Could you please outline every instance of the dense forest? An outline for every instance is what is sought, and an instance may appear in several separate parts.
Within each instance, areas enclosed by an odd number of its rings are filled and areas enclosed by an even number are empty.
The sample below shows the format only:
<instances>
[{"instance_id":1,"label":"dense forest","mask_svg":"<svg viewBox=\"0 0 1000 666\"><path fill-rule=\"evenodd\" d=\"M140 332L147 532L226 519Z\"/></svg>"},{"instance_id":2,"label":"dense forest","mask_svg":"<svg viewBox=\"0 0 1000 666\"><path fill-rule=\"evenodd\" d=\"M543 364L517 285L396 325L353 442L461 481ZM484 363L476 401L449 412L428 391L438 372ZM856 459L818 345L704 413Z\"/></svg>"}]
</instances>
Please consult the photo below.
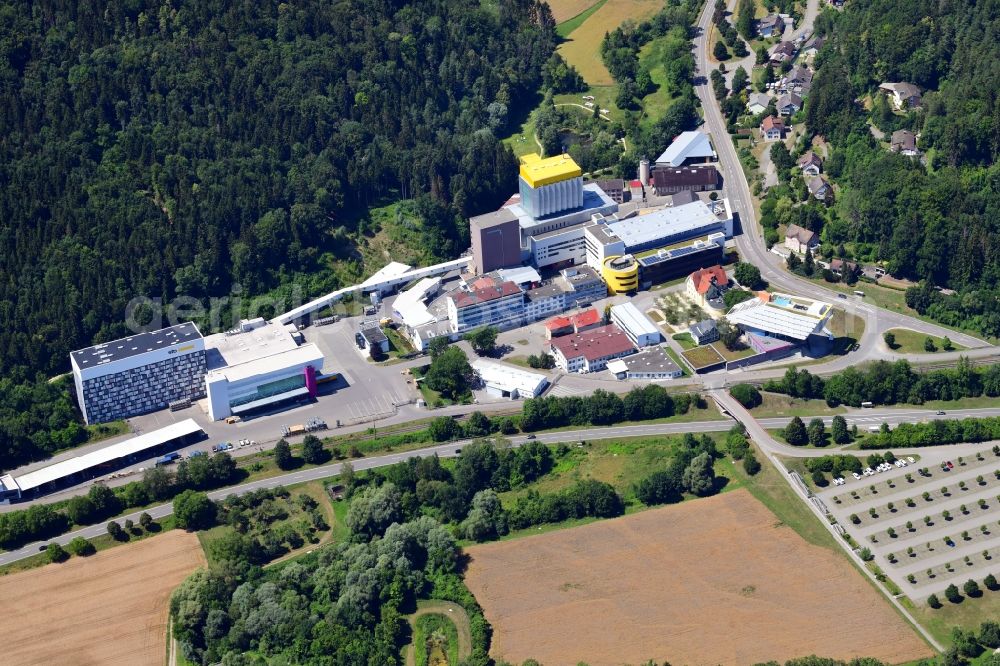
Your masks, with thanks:
<instances>
[{"instance_id":1,"label":"dense forest","mask_svg":"<svg viewBox=\"0 0 1000 666\"><path fill-rule=\"evenodd\" d=\"M812 228L822 226L824 241L862 259L884 262L893 275L926 282L933 292L922 298L908 297L911 306L948 324L969 326L989 335L1000 335L1000 252L1000 168L994 164L1000 148L1000 38L1000 21L995 4L969 0L876 0L848 3L843 13L827 12L817 21L817 31L830 37L817 59L818 69L805 109L809 132L825 137L834 149L824 169L842 187L829 217L812 219ZM880 82L914 82L923 92L922 107L897 113L890 108L882 95L874 94ZM888 135L900 128L916 132L922 157L917 160L888 152ZM936 286L958 290L958 295L944 295L932 289ZM876 139L868 124L885 133L885 140Z\"/></svg>"},{"instance_id":2,"label":"dense forest","mask_svg":"<svg viewBox=\"0 0 1000 666\"><path fill-rule=\"evenodd\" d=\"M114 0L65 2L1 0L0 9L0 309L0 375L14 381L0 386L0 465L49 452L60 443L33 441L45 423L45 404L57 409L49 429L66 431L57 438L76 444L81 435L63 415L63 398L30 383L67 368L70 350L125 335L126 304L137 295L168 300L182 294L201 300L239 292L244 300L297 283L307 298L359 277L357 244L368 207L401 196L415 199L409 223L428 257L452 257L466 247L465 216L492 209L516 189L516 159L496 138L523 98L534 95L554 66L555 29L548 6L535 0L512 0L493 7L455 0L384 3L371 0L264 2ZM41 397L35 410L23 409L26 393Z\"/></svg>"},{"instance_id":3,"label":"dense forest","mask_svg":"<svg viewBox=\"0 0 1000 666\"><path fill-rule=\"evenodd\" d=\"M133 296L222 295L238 282L247 294L263 293L295 276L324 270L334 258L350 253L355 213L394 191L405 197L425 197L425 242L441 257L465 248L463 216L493 208L514 190L515 160L493 135L521 96L537 91L555 44L549 7L534 0L498 3L496 11L458 0L382 3L369 0L272 2L18 2L6 0L0 10L3 39L0 43L0 243L5 273L0 285L0 373L63 370L71 349L122 334L123 307Z\"/></svg>"}]
</instances>

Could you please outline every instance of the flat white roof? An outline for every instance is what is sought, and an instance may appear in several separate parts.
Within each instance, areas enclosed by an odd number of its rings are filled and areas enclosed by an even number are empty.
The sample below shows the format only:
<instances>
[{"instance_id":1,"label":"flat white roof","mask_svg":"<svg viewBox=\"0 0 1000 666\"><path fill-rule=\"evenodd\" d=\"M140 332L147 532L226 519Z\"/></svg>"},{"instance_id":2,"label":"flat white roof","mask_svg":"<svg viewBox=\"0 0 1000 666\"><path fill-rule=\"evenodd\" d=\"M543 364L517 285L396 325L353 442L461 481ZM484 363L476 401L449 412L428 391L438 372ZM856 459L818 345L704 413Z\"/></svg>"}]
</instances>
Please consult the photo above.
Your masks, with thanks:
<instances>
[{"instance_id":1,"label":"flat white roof","mask_svg":"<svg viewBox=\"0 0 1000 666\"><path fill-rule=\"evenodd\" d=\"M832 306L826 303L779 294L773 294L768 302L755 298L736 305L726 315L727 320L731 323L792 338L798 340L805 340L812 334L822 329L832 313Z\"/></svg>"},{"instance_id":2,"label":"flat white roof","mask_svg":"<svg viewBox=\"0 0 1000 666\"><path fill-rule=\"evenodd\" d=\"M660 156L656 161L657 164L668 164L672 166L681 166L685 160L692 158L707 158L715 156L715 152L712 148L708 135L695 131L688 131L680 134Z\"/></svg>"},{"instance_id":3,"label":"flat white roof","mask_svg":"<svg viewBox=\"0 0 1000 666\"><path fill-rule=\"evenodd\" d=\"M608 228L630 248L670 238L692 237L699 234L700 230L707 227L717 227L724 224L703 201L696 201L684 205L662 209L651 213L609 223Z\"/></svg>"},{"instance_id":4,"label":"flat white roof","mask_svg":"<svg viewBox=\"0 0 1000 666\"><path fill-rule=\"evenodd\" d=\"M91 452L86 454L68 459L16 477L14 481L23 492L91 468L166 443L175 439L203 431L201 427L191 418Z\"/></svg>"},{"instance_id":5,"label":"flat white roof","mask_svg":"<svg viewBox=\"0 0 1000 666\"><path fill-rule=\"evenodd\" d=\"M479 375L485 384L492 385L507 391L516 390L520 393L533 395L542 389L549 379L544 375L480 358L472 362L472 367Z\"/></svg>"},{"instance_id":6,"label":"flat white roof","mask_svg":"<svg viewBox=\"0 0 1000 666\"><path fill-rule=\"evenodd\" d=\"M496 272L506 281L510 281L519 284L530 282L540 282L542 278L536 270L529 266L522 266L508 269L500 269Z\"/></svg>"},{"instance_id":7,"label":"flat white roof","mask_svg":"<svg viewBox=\"0 0 1000 666\"><path fill-rule=\"evenodd\" d=\"M606 366L607 370L614 374L627 373L628 368L627 364L621 359L614 359L616 360L609 361Z\"/></svg>"},{"instance_id":8,"label":"flat white roof","mask_svg":"<svg viewBox=\"0 0 1000 666\"><path fill-rule=\"evenodd\" d=\"M208 371L234 366L268 356L293 350L298 346L291 333L283 324L269 323L246 332L213 334L204 338Z\"/></svg>"},{"instance_id":9,"label":"flat white roof","mask_svg":"<svg viewBox=\"0 0 1000 666\"><path fill-rule=\"evenodd\" d=\"M222 367L209 371L206 376L206 380L210 381L222 376L232 383L279 371L299 365L304 365L310 363L322 363L324 359L322 352L313 342L301 345L262 357L245 361L235 365Z\"/></svg>"},{"instance_id":10,"label":"flat white roof","mask_svg":"<svg viewBox=\"0 0 1000 666\"><path fill-rule=\"evenodd\" d=\"M400 262L392 261L360 284L361 287L377 284L384 281L399 277L412 269L412 267L406 264Z\"/></svg>"},{"instance_id":11,"label":"flat white roof","mask_svg":"<svg viewBox=\"0 0 1000 666\"><path fill-rule=\"evenodd\" d=\"M637 337L644 335L654 335L659 336L659 330L651 320L644 314L631 302L628 302L612 306L611 311L612 318L617 321L620 325Z\"/></svg>"},{"instance_id":12,"label":"flat white roof","mask_svg":"<svg viewBox=\"0 0 1000 666\"><path fill-rule=\"evenodd\" d=\"M436 321L436 317L429 311L425 302L429 294L441 285L441 277L428 277L420 280L416 285L400 294L393 302L392 307L395 312L402 320L404 324L412 328L428 324Z\"/></svg>"}]
</instances>

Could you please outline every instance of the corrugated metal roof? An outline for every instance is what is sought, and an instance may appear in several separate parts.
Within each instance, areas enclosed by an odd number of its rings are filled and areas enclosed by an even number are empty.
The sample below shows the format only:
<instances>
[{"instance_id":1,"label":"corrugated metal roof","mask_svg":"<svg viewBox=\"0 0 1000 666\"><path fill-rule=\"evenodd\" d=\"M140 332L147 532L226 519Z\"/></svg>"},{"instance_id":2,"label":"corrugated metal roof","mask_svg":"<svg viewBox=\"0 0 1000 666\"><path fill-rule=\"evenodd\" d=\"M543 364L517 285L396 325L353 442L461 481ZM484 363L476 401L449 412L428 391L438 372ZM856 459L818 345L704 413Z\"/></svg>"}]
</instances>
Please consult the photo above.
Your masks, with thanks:
<instances>
[{"instance_id":1,"label":"corrugated metal roof","mask_svg":"<svg viewBox=\"0 0 1000 666\"><path fill-rule=\"evenodd\" d=\"M154 431L148 432L128 440L115 444L15 477L15 483L23 492L66 477L72 474L87 470L101 464L125 457L188 435L203 431L194 420L189 418Z\"/></svg>"}]
</instances>

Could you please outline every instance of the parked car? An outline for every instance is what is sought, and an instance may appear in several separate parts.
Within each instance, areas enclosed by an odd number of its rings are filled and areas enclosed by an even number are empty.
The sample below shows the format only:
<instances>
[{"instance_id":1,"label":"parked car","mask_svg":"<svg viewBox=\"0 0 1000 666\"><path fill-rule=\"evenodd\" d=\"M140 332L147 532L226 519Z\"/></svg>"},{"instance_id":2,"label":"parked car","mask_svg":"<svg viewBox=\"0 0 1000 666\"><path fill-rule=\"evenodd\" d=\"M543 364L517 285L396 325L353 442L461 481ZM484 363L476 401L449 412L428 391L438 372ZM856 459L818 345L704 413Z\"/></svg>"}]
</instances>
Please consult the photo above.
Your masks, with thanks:
<instances>
[{"instance_id":1,"label":"parked car","mask_svg":"<svg viewBox=\"0 0 1000 666\"><path fill-rule=\"evenodd\" d=\"M942 410L938 410L936 413L936 415L945 415L946 413L946 412Z\"/></svg>"},{"instance_id":2,"label":"parked car","mask_svg":"<svg viewBox=\"0 0 1000 666\"><path fill-rule=\"evenodd\" d=\"M536 439L536 435L532 434L530 434L526 436L527 441L528 440L532 440Z\"/></svg>"}]
</instances>

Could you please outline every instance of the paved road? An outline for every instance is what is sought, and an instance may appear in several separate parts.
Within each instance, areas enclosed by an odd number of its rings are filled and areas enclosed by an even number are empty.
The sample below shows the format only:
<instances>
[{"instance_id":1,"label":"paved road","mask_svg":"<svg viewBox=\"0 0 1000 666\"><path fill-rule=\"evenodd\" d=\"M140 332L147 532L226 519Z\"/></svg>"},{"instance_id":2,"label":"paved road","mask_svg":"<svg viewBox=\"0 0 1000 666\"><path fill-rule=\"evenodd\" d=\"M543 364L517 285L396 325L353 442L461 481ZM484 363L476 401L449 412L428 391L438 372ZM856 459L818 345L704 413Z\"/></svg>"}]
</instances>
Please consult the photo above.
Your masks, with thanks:
<instances>
[{"instance_id":1,"label":"paved road","mask_svg":"<svg viewBox=\"0 0 1000 666\"><path fill-rule=\"evenodd\" d=\"M656 436L725 431L733 425L731 419L682 423L660 423L643 425L615 426L600 429L586 428L539 434L534 439L547 444L570 443L580 441L642 436ZM835 449L800 449L779 443L768 435L766 429L780 428L787 424L789 418L769 418L755 421L724 391L711 392L730 412L745 422L750 421L760 430L755 438L769 453L800 457L812 457L826 455ZM243 494L262 488L290 485L337 476L342 471L343 463L335 463L305 470L297 471L210 492L211 499L221 499L231 494ZM412 458L433 455L452 457L472 440L463 440L409 451L351 460L354 470L370 469L394 464ZM866 424L886 422L892 424L934 418L932 410L893 410L865 411L844 415L849 424L856 423L861 427ZM44 542L35 542L17 550L0 553L0 566L37 554L40 546L53 541L64 545L77 536L92 538L106 533L105 523L80 529ZM953 446L912 450L924 456L951 457L970 454L976 450L976 445L957 445ZM1000 416L1000 408L985 409L956 410L948 413L948 418L965 418L971 416ZM166 503L145 510L156 520L172 514L172 504ZM512 445L519 446L531 440L528 436L511 437ZM136 511L116 519L121 522L128 518L137 523L141 511ZM24 508L24 504L7 506L10 510ZM853 452L864 456L870 452ZM827 423L833 418L825 416Z\"/></svg>"}]
</instances>

